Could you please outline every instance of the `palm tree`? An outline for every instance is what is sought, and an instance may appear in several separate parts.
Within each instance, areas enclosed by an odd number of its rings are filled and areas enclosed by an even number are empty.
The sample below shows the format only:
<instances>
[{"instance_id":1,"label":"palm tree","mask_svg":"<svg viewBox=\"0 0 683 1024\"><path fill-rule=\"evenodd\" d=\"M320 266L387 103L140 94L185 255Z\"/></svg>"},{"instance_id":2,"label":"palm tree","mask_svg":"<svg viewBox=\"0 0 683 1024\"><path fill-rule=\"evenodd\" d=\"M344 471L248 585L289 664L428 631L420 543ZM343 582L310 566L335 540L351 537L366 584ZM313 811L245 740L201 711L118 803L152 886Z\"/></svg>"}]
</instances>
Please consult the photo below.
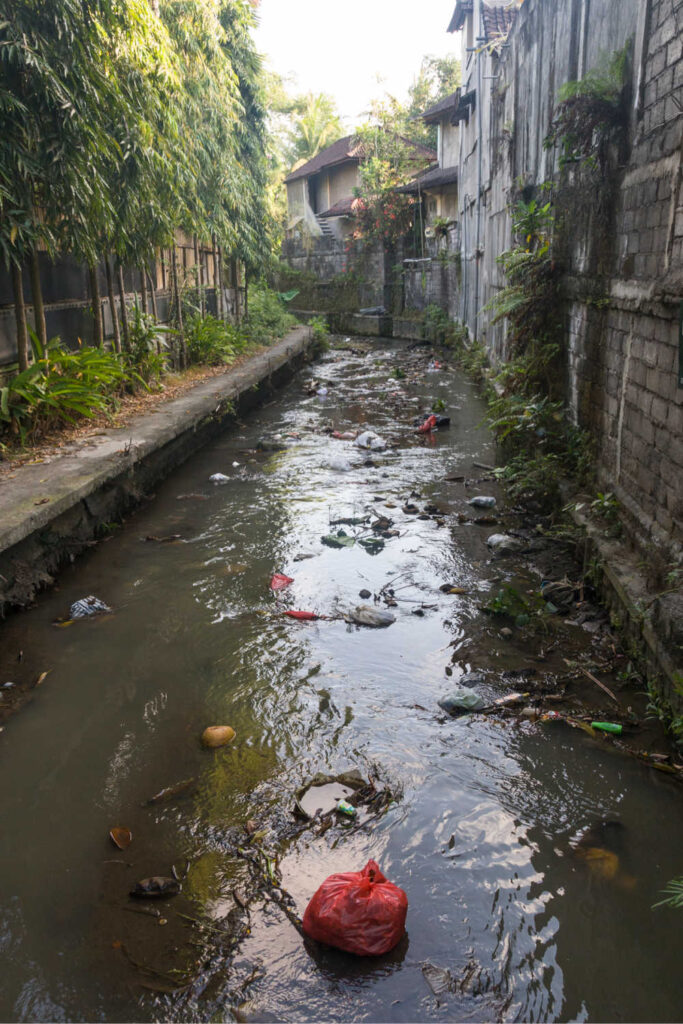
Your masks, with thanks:
<instances>
[{"instance_id":1,"label":"palm tree","mask_svg":"<svg viewBox=\"0 0 683 1024\"><path fill-rule=\"evenodd\" d=\"M292 164L297 164L308 161L343 135L343 128L333 98L324 93L314 94L309 92L305 97L302 111L294 117L293 127L290 133Z\"/></svg>"}]
</instances>

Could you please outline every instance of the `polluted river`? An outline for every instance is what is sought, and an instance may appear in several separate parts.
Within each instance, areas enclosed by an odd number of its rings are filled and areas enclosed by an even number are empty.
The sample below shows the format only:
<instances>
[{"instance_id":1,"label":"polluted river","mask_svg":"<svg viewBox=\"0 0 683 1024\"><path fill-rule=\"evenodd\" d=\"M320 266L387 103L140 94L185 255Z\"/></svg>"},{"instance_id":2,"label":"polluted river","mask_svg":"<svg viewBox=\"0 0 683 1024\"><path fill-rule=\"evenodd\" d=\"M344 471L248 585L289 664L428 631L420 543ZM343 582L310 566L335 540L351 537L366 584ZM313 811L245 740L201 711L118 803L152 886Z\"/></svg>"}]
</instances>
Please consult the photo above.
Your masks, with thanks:
<instances>
[{"instance_id":1,"label":"polluted river","mask_svg":"<svg viewBox=\"0 0 683 1024\"><path fill-rule=\"evenodd\" d=\"M75 563L29 612L11 616L1 627L2 702L10 705L13 689L40 680L19 712L6 718L0 740L1 881L0 886L0 1020L169 1021L678 1020L683 1006L679 911L654 907L666 882L680 874L683 825L679 780L633 756L615 736L590 729L591 718L618 718L637 746L646 703L619 658L607 621L521 511L509 507L490 469L497 457L479 396L457 368L436 364L427 348L383 340L341 339L272 401L226 432L164 481L141 510ZM370 858L408 895L407 933L391 952L377 958L353 956L302 936L299 921L316 888L333 872L360 871ZM450 715L439 705L462 685L478 693L481 710ZM92 594L112 611L70 621L70 606ZM233 742L211 750L200 741L207 726L234 728ZM129 895L142 879L165 878L166 893L151 900ZM433 409L451 425L419 434L414 424ZM352 436L373 430L387 447L362 448ZM505 552L488 541L495 533L512 537ZM476 496L497 498L493 509L468 504ZM571 580L541 595L542 580L560 581ZM300 621L285 611L308 611L320 618ZM348 814L333 810L340 796L352 804Z\"/></svg>"}]
</instances>

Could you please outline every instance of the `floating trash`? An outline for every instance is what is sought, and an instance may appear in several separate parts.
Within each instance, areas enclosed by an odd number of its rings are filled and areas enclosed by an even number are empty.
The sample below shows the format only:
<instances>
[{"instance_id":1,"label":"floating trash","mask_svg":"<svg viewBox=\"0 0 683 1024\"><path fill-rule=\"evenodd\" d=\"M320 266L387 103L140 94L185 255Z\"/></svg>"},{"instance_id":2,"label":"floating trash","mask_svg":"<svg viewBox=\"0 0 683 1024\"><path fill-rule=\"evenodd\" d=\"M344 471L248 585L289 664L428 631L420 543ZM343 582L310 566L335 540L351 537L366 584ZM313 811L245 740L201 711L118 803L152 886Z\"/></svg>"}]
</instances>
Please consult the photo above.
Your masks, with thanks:
<instances>
[{"instance_id":1,"label":"floating trash","mask_svg":"<svg viewBox=\"0 0 683 1024\"><path fill-rule=\"evenodd\" d=\"M284 589L294 582L294 579L283 574L277 573L272 576L269 586L271 590L276 591Z\"/></svg>"},{"instance_id":2,"label":"floating trash","mask_svg":"<svg viewBox=\"0 0 683 1024\"><path fill-rule=\"evenodd\" d=\"M233 740L236 735L235 730L229 726L213 726L206 728L202 734L202 743L205 747L212 748L217 748L225 745Z\"/></svg>"},{"instance_id":3,"label":"floating trash","mask_svg":"<svg viewBox=\"0 0 683 1024\"><path fill-rule=\"evenodd\" d=\"M347 535L344 531L340 530L337 534L332 534L321 537L321 542L325 545L332 548L341 548L354 546L355 542L355 538Z\"/></svg>"},{"instance_id":4,"label":"floating trash","mask_svg":"<svg viewBox=\"0 0 683 1024\"><path fill-rule=\"evenodd\" d=\"M517 551L522 547L521 541L511 536L504 534L494 534L487 537L486 544L493 549L502 553Z\"/></svg>"},{"instance_id":5,"label":"floating trash","mask_svg":"<svg viewBox=\"0 0 683 1024\"><path fill-rule=\"evenodd\" d=\"M73 603L70 608L70 618L74 619L112 612L112 610L105 602L93 595L88 596Z\"/></svg>"},{"instance_id":6,"label":"floating trash","mask_svg":"<svg viewBox=\"0 0 683 1024\"><path fill-rule=\"evenodd\" d=\"M477 508L494 508L497 503L496 498L492 496L475 496L468 500L467 504Z\"/></svg>"},{"instance_id":7,"label":"floating trash","mask_svg":"<svg viewBox=\"0 0 683 1024\"><path fill-rule=\"evenodd\" d=\"M377 451L386 449L387 443L384 439L372 431L366 431L357 436L354 442L356 446Z\"/></svg>"},{"instance_id":8,"label":"floating trash","mask_svg":"<svg viewBox=\"0 0 683 1024\"><path fill-rule=\"evenodd\" d=\"M130 891L130 895L139 898L150 898L177 895L180 891L180 884L175 878L164 876L154 876L144 879L136 883L135 887Z\"/></svg>"},{"instance_id":9,"label":"floating trash","mask_svg":"<svg viewBox=\"0 0 683 1024\"><path fill-rule=\"evenodd\" d=\"M349 611L345 616L346 619L354 624L380 628L387 627L396 621L396 617L390 613L368 605L361 605Z\"/></svg>"},{"instance_id":10,"label":"floating trash","mask_svg":"<svg viewBox=\"0 0 683 1024\"><path fill-rule=\"evenodd\" d=\"M475 691L467 687L462 686L456 688L449 694L438 702L439 706L450 714L455 715L481 710L487 706L486 701Z\"/></svg>"},{"instance_id":11,"label":"floating trash","mask_svg":"<svg viewBox=\"0 0 683 1024\"><path fill-rule=\"evenodd\" d=\"M335 456L330 458L324 463L325 467L337 472L348 472L352 470L352 467L348 460L340 456Z\"/></svg>"},{"instance_id":12,"label":"floating trash","mask_svg":"<svg viewBox=\"0 0 683 1024\"><path fill-rule=\"evenodd\" d=\"M111 840L118 849L123 850L127 848L132 841L133 836L131 831L128 828L120 826L115 826L110 830L109 835Z\"/></svg>"}]
</instances>

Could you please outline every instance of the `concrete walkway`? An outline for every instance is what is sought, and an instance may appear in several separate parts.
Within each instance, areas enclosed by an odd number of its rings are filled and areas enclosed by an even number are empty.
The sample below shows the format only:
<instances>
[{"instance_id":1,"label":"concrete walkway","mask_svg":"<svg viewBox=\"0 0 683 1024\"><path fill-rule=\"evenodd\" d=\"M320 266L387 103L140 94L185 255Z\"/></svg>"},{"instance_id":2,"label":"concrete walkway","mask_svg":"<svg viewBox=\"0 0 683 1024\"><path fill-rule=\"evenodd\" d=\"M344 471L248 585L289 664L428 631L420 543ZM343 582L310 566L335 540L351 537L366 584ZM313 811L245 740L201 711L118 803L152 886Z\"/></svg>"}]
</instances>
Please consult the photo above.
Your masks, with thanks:
<instances>
[{"instance_id":1,"label":"concrete walkway","mask_svg":"<svg viewBox=\"0 0 683 1024\"><path fill-rule=\"evenodd\" d=\"M37 590L52 581L52 574L64 563L93 542L102 523L116 520L141 501L151 487L217 433L234 415L260 403L274 387L288 379L313 350L311 328L299 326L274 345L237 368L200 383L182 395L132 419L126 426L105 430L74 451L59 454L46 463L19 466L11 478L0 485L0 615L12 607L30 604Z\"/></svg>"}]
</instances>

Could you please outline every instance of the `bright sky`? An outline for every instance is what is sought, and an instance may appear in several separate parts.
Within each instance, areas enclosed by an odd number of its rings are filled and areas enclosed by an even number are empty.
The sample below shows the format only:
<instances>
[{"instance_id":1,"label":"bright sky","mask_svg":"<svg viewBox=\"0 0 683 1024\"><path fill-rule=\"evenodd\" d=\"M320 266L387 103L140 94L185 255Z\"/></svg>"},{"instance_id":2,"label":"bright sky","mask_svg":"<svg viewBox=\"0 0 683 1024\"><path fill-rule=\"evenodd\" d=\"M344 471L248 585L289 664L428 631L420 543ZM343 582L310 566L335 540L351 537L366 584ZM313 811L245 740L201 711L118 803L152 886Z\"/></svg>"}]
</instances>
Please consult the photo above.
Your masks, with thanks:
<instances>
[{"instance_id":1,"label":"bright sky","mask_svg":"<svg viewBox=\"0 0 683 1024\"><path fill-rule=\"evenodd\" d=\"M257 47L265 56L271 69L284 76L294 74L296 91L326 92L332 95L349 130L358 123L370 100L386 91L404 100L424 55L459 55L459 34L448 34L446 30L455 6L455 0L421 0L418 4L403 0L261 0L259 11L260 25L256 34Z\"/></svg>"}]
</instances>

